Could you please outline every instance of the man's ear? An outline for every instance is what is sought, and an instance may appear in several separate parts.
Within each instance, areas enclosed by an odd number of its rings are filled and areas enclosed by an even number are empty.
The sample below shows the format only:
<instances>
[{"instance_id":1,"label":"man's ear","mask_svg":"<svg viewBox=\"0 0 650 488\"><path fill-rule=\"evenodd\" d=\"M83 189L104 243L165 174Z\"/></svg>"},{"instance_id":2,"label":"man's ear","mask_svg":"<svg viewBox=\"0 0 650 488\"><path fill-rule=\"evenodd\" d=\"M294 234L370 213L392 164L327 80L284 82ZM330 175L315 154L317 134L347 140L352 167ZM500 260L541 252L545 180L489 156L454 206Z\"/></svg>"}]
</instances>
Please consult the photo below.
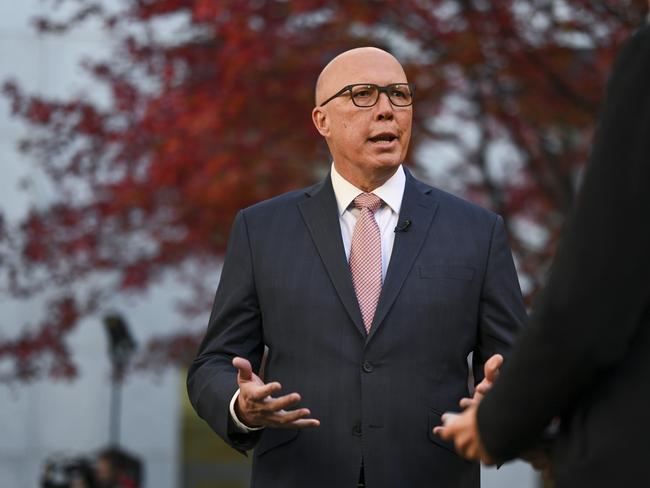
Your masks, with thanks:
<instances>
[{"instance_id":1,"label":"man's ear","mask_svg":"<svg viewBox=\"0 0 650 488\"><path fill-rule=\"evenodd\" d=\"M324 137L329 136L330 131L329 120L326 111L323 107L317 106L312 110L312 120L316 128L320 134Z\"/></svg>"}]
</instances>

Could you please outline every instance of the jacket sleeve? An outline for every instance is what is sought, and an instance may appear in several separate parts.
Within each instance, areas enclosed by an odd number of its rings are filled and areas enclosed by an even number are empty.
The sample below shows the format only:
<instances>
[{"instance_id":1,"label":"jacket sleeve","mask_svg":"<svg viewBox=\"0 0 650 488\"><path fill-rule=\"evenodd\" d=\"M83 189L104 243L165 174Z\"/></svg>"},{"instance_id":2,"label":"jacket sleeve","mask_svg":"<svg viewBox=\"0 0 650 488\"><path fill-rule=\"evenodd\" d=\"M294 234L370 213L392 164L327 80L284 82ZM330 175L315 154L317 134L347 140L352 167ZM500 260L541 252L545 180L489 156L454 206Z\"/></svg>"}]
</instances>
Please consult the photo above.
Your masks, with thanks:
<instances>
[{"instance_id":1,"label":"jacket sleeve","mask_svg":"<svg viewBox=\"0 0 650 488\"><path fill-rule=\"evenodd\" d=\"M238 386L236 369L230 364L236 355L250 360L254 372L259 370L263 352L262 323L255 286L251 249L244 211L241 211L236 217L232 228L220 279L206 333L188 373L187 386L190 400L199 416L205 420L215 432L234 448L241 451L252 448L259 439L260 431L247 434L239 433L229 415L229 403Z\"/></svg>"},{"instance_id":2,"label":"jacket sleeve","mask_svg":"<svg viewBox=\"0 0 650 488\"><path fill-rule=\"evenodd\" d=\"M496 353L508 356L517 335L521 329L527 317L511 252L507 239L502 218L497 216L493 225L491 239L482 288L479 312L477 343L473 353L473 370L475 382L481 381L484 377L483 366L486 360Z\"/></svg>"},{"instance_id":3,"label":"jacket sleeve","mask_svg":"<svg viewBox=\"0 0 650 488\"><path fill-rule=\"evenodd\" d=\"M479 407L478 422L481 437L488 452L497 460L508 460L533 445L552 418L569 412L586 392L597 385L600 376L624 359L650 301L650 261L647 254L650 249L650 190L650 91L650 27L645 27L628 41L617 58L595 137L595 143L577 203L551 269L549 281L535 312L498 381Z\"/></svg>"}]
</instances>

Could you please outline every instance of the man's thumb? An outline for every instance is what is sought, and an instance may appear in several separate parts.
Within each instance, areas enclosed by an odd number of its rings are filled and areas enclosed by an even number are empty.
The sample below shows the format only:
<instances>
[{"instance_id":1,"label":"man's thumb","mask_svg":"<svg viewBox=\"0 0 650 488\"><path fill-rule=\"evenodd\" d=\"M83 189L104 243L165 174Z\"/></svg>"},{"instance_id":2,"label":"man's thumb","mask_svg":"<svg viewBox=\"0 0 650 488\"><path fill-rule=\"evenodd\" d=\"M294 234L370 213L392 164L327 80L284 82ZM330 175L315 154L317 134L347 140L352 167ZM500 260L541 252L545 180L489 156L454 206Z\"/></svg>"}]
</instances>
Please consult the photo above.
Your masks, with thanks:
<instances>
[{"instance_id":1,"label":"man's thumb","mask_svg":"<svg viewBox=\"0 0 650 488\"><path fill-rule=\"evenodd\" d=\"M249 361L243 358L239 357L235 357L232 362L233 366L238 370L238 381L250 381L252 378L252 369L251 365Z\"/></svg>"}]
</instances>

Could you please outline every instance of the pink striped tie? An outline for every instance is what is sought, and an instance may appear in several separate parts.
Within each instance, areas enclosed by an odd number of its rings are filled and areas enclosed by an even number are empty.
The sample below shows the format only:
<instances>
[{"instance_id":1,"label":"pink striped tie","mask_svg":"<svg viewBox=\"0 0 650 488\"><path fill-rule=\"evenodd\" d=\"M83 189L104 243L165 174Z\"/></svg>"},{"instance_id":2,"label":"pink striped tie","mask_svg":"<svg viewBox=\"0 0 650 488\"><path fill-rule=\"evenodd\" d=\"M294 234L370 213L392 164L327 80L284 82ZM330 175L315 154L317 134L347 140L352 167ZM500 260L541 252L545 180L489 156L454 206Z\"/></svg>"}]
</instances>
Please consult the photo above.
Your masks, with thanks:
<instances>
[{"instance_id":1,"label":"pink striped tie","mask_svg":"<svg viewBox=\"0 0 650 488\"><path fill-rule=\"evenodd\" d=\"M382 287L382 259L380 230L374 216L374 212L379 209L382 203L381 199L372 193L362 193L354 199L354 206L360 210L353 234L351 244L349 262L353 283L357 297L366 331L369 332L373 319Z\"/></svg>"}]
</instances>

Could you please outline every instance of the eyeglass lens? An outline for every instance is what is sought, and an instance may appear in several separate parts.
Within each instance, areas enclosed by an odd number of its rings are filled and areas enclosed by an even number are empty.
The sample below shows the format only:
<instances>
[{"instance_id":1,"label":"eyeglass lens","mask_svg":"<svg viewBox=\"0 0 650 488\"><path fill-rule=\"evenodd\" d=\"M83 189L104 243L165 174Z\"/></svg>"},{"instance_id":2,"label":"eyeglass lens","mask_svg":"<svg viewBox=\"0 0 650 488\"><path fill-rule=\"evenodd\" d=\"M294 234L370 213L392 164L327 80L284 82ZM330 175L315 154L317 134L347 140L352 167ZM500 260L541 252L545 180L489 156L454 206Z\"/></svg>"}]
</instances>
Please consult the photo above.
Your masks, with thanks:
<instances>
[{"instance_id":1,"label":"eyeglass lens","mask_svg":"<svg viewBox=\"0 0 650 488\"><path fill-rule=\"evenodd\" d=\"M412 95L408 84L395 84L389 85L382 90L376 85L369 85L358 85L351 88L351 96L354 104L360 107L367 107L372 106L377 103L380 92L385 91L393 105L398 106L409 106L412 102Z\"/></svg>"}]
</instances>

